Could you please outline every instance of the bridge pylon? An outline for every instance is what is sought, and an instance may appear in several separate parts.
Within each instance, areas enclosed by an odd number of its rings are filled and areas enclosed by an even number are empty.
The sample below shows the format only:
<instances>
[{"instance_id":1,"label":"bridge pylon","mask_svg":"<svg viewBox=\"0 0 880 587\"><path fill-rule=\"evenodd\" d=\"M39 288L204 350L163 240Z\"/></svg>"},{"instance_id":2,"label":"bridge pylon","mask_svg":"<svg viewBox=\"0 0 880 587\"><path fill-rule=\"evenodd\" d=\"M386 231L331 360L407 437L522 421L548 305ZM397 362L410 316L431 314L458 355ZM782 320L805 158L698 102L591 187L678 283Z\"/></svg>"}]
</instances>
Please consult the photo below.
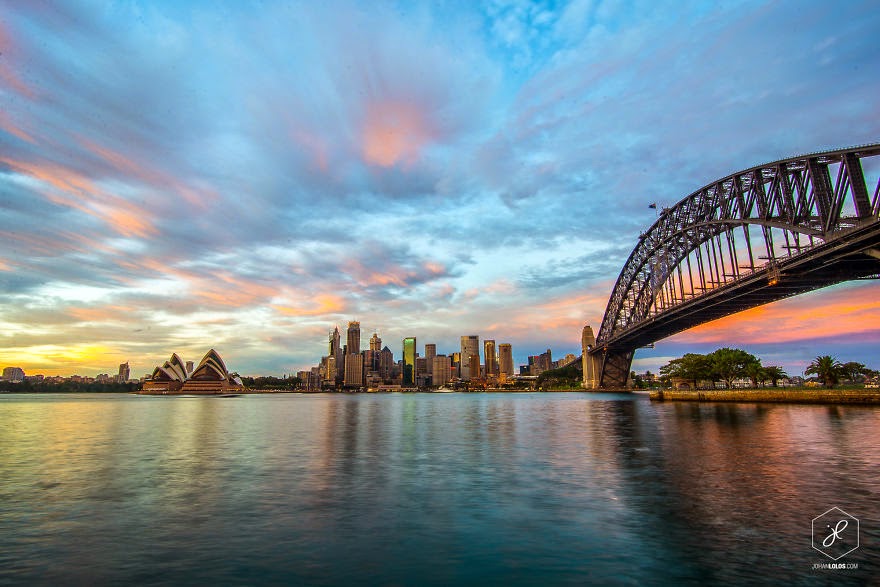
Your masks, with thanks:
<instances>
[{"instance_id":1,"label":"bridge pylon","mask_svg":"<svg viewBox=\"0 0 880 587\"><path fill-rule=\"evenodd\" d=\"M600 385L601 361L594 352L596 340L592 329L590 325L585 325L582 332L582 354L583 388L590 390L598 389Z\"/></svg>"}]
</instances>

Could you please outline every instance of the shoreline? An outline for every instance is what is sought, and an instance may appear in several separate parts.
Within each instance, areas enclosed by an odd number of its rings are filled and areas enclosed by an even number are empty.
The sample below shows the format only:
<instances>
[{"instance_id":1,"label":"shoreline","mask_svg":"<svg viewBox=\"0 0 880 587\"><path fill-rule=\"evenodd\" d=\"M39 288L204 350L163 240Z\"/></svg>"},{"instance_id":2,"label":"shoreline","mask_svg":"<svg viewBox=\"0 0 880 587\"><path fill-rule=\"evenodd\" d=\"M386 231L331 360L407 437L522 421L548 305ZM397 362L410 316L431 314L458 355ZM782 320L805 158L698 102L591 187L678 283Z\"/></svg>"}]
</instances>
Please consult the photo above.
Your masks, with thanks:
<instances>
[{"instance_id":1,"label":"shoreline","mask_svg":"<svg viewBox=\"0 0 880 587\"><path fill-rule=\"evenodd\" d=\"M702 390L698 391L668 390L652 391L649 396L652 401L731 402L809 404L880 405L880 391L871 389L842 389L838 390L830 389L807 390L801 389L794 390L781 389L741 390Z\"/></svg>"}]
</instances>

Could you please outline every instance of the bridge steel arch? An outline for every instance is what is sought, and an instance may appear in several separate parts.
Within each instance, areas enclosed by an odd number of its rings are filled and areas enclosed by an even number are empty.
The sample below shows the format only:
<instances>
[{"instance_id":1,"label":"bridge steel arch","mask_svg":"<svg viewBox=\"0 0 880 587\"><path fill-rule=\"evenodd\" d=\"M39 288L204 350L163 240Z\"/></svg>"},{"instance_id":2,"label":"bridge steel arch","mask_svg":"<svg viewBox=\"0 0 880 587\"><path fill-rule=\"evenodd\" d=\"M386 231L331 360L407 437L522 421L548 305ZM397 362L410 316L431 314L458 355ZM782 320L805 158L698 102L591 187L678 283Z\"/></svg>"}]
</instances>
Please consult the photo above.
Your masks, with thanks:
<instances>
[{"instance_id":1,"label":"bridge steel arch","mask_svg":"<svg viewBox=\"0 0 880 587\"><path fill-rule=\"evenodd\" d=\"M670 208L664 208L655 223L640 238L620 274L611 295L591 356L597 363L599 387L625 387L635 349L697 325L756 306L848 280L880 277L880 179L870 192L862 162L880 154L880 143L793 157L743 170L700 188ZM880 159L870 161L873 169Z\"/></svg>"}]
</instances>

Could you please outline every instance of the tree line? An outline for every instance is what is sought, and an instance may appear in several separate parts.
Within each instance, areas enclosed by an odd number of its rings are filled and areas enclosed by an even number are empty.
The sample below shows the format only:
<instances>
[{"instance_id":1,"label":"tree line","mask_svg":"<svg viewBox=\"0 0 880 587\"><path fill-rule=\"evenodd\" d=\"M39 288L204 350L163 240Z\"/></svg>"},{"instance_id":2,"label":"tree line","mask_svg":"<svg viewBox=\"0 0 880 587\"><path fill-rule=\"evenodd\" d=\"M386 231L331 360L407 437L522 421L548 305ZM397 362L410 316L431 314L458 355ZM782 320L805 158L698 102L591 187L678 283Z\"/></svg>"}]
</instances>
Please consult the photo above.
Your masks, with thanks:
<instances>
[{"instance_id":1,"label":"tree line","mask_svg":"<svg viewBox=\"0 0 880 587\"><path fill-rule=\"evenodd\" d=\"M133 393L140 388L140 382L130 382L124 383L110 382L106 383L94 382L64 381L58 383L26 380L21 382L0 381L0 392L23 393Z\"/></svg>"},{"instance_id":2,"label":"tree line","mask_svg":"<svg viewBox=\"0 0 880 587\"><path fill-rule=\"evenodd\" d=\"M673 379L681 379L691 383L696 389L700 381L709 381L714 386L716 381L722 381L727 388L732 387L733 381L742 378L748 378L754 388L769 382L775 387L780 380L788 378L788 374L780 367L774 365L764 366L759 358L741 349L722 348L705 355L689 353L680 358L674 359L660 369L661 379L668 383ZM868 368L863 364L855 362L842 363L832 356L817 356L804 372L807 374L815 374L825 386L832 387L844 379L857 382L869 377L876 377L878 372Z\"/></svg>"}]
</instances>

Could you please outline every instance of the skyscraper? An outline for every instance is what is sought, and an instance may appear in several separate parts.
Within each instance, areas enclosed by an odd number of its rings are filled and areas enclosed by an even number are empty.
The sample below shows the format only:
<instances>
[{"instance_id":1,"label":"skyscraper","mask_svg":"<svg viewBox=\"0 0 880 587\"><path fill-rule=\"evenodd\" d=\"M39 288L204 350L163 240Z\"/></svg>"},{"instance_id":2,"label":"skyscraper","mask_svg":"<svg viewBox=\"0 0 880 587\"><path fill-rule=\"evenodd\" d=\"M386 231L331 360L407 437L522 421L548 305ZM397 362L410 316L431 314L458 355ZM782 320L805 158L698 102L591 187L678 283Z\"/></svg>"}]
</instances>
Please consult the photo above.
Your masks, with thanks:
<instances>
[{"instance_id":1,"label":"skyscraper","mask_svg":"<svg viewBox=\"0 0 880 587\"><path fill-rule=\"evenodd\" d=\"M433 359L436 354L436 344L430 343L425 345L426 370L428 374L433 374Z\"/></svg>"},{"instance_id":2,"label":"skyscraper","mask_svg":"<svg viewBox=\"0 0 880 587\"><path fill-rule=\"evenodd\" d=\"M495 340L484 340L484 355L486 378L496 377L498 374L498 365L496 355L495 344Z\"/></svg>"},{"instance_id":3,"label":"skyscraper","mask_svg":"<svg viewBox=\"0 0 880 587\"><path fill-rule=\"evenodd\" d=\"M498 346L499 354L500 377L504 380L511 378L514 374L514 366L512 356L512 346L507 343L503 343Z\"/></svg>"},{"instance_id":4,"label":"skyscraper","mask_svg":"<svg viewBox=\"0 0 880 587\"><path fill-rule=\"evenodd\" d=\"M357 321L350 321L348 325L347 336L347 354L360 354L360 323Z\"/></svg>"},{"instance_id":5,"label":"skyscraper","mask_svg":"<svg viewBox=\"0 0 880 587\"><path fill-rule=\"evenodd\" d=\"M470 380L480 379L481 374L480 363L480 359L479 355L471 355L469 358L469 366Z\"/></svg>"},{"instance_id":6,"label":"skyscraper","mask_svg":"<svg viewBox=\"0 0 880 587\"><path fill-rule=\"evenodd\" d=\"M447 384L451 379L451 363L450 358L445 355L435 355L432 359L432 385L437 386L441 386Z\"/></svg>"},{"instance_id":7,"label":"skyscraper","mask_svg":"<svg viewBox=\"0 0 880 587\"><path fill-rule=\"evenodd\" d=\"M393 354L386 345L380 352L379 361L379 374L382 379L385 380L391 379L393 372L394 363Z\"/></svg>"},{"instance_id":8,"label":"skyscraper","mask_svg":"<svg viewBox=\"0 0 880 587\"><path fill-rule=\"evenodd\" d=\"M340 335L338 327L334 327L334 329L329 335L329 347L328 356L333 357L339 359L341 354L340 343Z\"/></svg>"},{"instance_id":9,"label":"skyscraper","mask_svg":"<svg viewBox=\"0 0 880 587\"><path fill-rule=\"evenodd\" d=\"M345 358L345 372L344 385L347 387L358 387L363 386L363 356L360 354L348 354Z\"/></svg>"},{"instance_id":10,"label":"skyscraper","mask_svg":"<svg viewBox=\"0 0 880 587\"><path fill-rule=\"evenodd\" d=\"M126 363L120 364L117 379L117 383L125 383L129 380L130 374L130 369L129 364L127 361Z\"/></svg>"},{"instance_id":11,"label":"skyscraper","mask_svg":"<svg viewBox=\"0 0 880 587\"><path fill-rule=\"evenodd\" d=\"M479 336L475 335L468 336L461 336L461 378L467 380L472 377L480 377L479 369L475 374L470 373L471 360L470 356L477 356L477 365L479 365Z\"/></svg>"},{"instance_id":12,"label":"skyscraper","mask_svg":"<svg viewBox=\"0 0 880 587\"><path fill-rule=\"evenodd\" d=\"M416 338L414 337L403 338L403 378L402 385L415 385L415 370L416 348Z\"/></svg>"},{"instance_id":13,"label":"skyscraper","mask_svg":"<svg viewBox=\"0 0 880 587\"><path fill-rule=\"evenodd\" d=\"M378 334L374 332L369 342L370 350L377 353L381 351L382 347L382 340L378 336Z\"/></svg>"}]
</instances>

